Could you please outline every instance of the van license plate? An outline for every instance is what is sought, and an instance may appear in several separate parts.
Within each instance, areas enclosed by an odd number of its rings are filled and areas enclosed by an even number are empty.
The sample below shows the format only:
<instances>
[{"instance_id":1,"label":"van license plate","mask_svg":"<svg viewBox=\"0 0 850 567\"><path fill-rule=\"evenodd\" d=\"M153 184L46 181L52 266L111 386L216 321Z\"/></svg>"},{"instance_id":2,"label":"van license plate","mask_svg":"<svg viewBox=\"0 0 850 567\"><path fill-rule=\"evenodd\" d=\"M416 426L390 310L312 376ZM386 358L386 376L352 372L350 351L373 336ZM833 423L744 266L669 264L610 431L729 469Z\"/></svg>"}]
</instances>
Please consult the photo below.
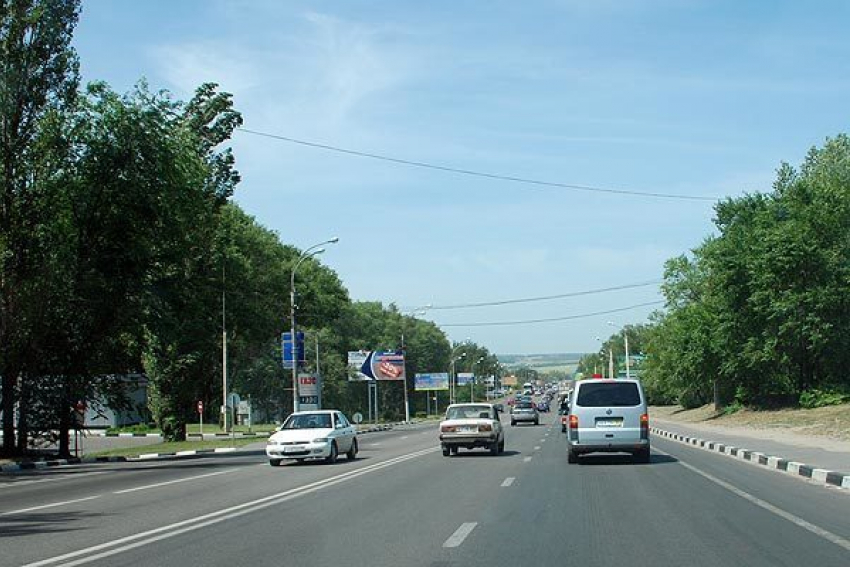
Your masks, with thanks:
<instances>
[{"instance_id":1,"label":"van license plate","mask_svg":"<svg viewBox=\"0 0 850 567\"><path fill-rule=\"evenodd\" d=\"M617 418L613 419L596 419L596 427L600 428L604 427L617 428L621 428L623 424L622 418Z\"/></svg>"}]
</instances>

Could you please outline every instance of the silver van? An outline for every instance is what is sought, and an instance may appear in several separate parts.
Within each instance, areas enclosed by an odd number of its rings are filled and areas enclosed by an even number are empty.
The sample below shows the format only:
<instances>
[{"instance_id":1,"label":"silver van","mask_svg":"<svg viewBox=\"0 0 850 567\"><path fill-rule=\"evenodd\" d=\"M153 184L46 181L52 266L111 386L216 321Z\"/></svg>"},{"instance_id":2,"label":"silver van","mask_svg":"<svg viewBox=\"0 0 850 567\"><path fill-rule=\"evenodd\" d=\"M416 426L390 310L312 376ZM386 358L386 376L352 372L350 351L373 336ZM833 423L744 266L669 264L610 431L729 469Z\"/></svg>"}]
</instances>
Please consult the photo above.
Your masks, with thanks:
<instances>
[{"instance_id":1,"label":"silver van","mask_svg":"<svg viewBox=\"0 0 850 567\"><path fill-rule=\"evenodd\" d=\"M644 393L639 380L615 379L590 379L576 382L570 401L570 407L567 419L568 463L575 464L581 454L597 452L627 452L632 454L637 462L648 463L650 458L649 419Z\"/></svg>"}]
</instances>

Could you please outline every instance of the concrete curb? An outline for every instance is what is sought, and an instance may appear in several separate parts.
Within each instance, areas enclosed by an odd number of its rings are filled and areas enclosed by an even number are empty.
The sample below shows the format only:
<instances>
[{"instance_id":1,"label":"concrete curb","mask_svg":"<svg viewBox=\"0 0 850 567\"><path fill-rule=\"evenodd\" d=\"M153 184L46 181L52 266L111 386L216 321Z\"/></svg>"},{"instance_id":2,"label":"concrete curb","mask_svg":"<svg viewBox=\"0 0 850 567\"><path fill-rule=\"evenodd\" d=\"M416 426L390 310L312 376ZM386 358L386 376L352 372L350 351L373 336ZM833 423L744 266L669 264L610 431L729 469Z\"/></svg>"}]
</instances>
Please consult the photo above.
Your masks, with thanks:
<instances>
[{"instance_id":1,"label":"concrete curb","mask_svg":"<svg viewBox=\"0 0 850 567\"><path fill-rule=\"evenodd\" d=\"M200 457L213 456L214 454L242 452L247 453L265 453L254 449L246 450L241 447L224 447L222 448L193 450L164 453L148 453L126 457L88 457L81 459L61 459L28 463L10 464L0 466L0 472L14 472L25 470L43 469L48 467L81 463L85 464L101 462L125 462L180 458L185 457ZM391 430L398 425L404 425L404 421L399 423L377 425L358 431L358 435ZM159 437L159 434L101 434L101 436L117 436L130 437L153 436ZM258 437L258 441L269 435L255 434L244 437Z\"/></svg>"},{"instance_id":2,"label":"concrete curb","mask_svg":"<svg viewBox=\"0 0 850 567\"><path fill-rule=\"evenodd\" d=\"M64 459L59 459L12 464L8 464L0 466L0 472L17 472L23 470L34 470L47 468L51 467L78 464L87 464L107 462L124 462L128 460L126 457L92 457Z\"/></svg>"},{"instance_id":3,"label":"concrete curb","mask_svg":"<svg viewBox=\"0 0 850 567\"><path fill-rule=\"evenodd\" d=\"M828 470L774 456L770 456L743 448L731 446L716 442L683 435L673 432L651 427L650 430L653 434L686 444L722 454L771 469L781 471L791 475L804 477L821 484L843 488L850 488L850 476L843 473Z\"/></svg>"}]
</instances>

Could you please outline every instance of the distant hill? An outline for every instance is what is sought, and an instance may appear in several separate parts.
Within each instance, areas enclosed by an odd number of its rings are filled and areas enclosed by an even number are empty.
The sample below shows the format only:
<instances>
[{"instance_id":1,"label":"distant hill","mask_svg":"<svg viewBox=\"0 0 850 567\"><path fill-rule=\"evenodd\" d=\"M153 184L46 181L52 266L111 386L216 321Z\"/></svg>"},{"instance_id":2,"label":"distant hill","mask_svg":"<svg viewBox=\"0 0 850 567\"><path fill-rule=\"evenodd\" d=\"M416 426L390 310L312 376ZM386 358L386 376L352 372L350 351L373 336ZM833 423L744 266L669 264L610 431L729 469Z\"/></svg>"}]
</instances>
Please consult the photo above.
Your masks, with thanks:
<instances>
[{"instance_id":1,"label":"distant hill","mask_svg":"<svg viewBox=\"0 0 850 567\"><path fill-rule=\"evenodd\" d=\"M586 353L547 353L543 354L497 354L499 362L509 367L520 366L526 366L541 371L565 370L569 371L573 371L579 360Z\"/></svg>"}]
</instances>

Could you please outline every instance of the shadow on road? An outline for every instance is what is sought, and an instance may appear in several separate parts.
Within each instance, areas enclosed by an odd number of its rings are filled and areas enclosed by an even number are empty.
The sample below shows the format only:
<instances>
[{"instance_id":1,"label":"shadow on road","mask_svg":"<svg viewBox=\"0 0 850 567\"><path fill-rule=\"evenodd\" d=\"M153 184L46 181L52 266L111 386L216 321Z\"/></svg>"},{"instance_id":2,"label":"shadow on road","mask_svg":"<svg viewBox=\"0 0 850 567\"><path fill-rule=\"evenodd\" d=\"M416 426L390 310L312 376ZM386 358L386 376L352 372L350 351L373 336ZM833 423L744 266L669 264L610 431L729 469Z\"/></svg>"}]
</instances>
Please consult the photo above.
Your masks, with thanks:
<instances>
[{"instance_id":1,"label":"shadow on road","mask_svg":"<svg viewBox=\"0 0 850 567\"><path fill-rule=\"evenodd\" d=\"M465 458L488 457L493 457L488 450L478 449L468 450L460 449L457 453L451 456L451 458L456 458L461 457ZM507 450L507 449L497 456L502 457L506 457L520 455L521 451Z\"/></svg>"},{"instance_id":2,"label":"shadow on road","mask_svg":"<svg viewBox=\"0 0 850 567\"><path fill-rule=\"evenodd\" d=\"M632 456L627 454L590 454L581 456L577 462L581 465L591 466L610 465L632 465L643 466L675 463L679 461L673 457L668 455L652 454L649 463L639 463L635 462Z\"/></svg>"},{"instance_id":3,"label":"shadow on road","mask_svg":"<svg viewBox=\"0 0 850 567\"><path fill-rule=\"evenodd\" d=\"M52 513L38 512L40 513L23 513L0 517L0 538L16 537L40 534L45 534L76 531L85 529L85 526L73 527L72 523L94 517L99 517L103 514L96 514L76 512Z\"/></svg>"}]
</instances>

